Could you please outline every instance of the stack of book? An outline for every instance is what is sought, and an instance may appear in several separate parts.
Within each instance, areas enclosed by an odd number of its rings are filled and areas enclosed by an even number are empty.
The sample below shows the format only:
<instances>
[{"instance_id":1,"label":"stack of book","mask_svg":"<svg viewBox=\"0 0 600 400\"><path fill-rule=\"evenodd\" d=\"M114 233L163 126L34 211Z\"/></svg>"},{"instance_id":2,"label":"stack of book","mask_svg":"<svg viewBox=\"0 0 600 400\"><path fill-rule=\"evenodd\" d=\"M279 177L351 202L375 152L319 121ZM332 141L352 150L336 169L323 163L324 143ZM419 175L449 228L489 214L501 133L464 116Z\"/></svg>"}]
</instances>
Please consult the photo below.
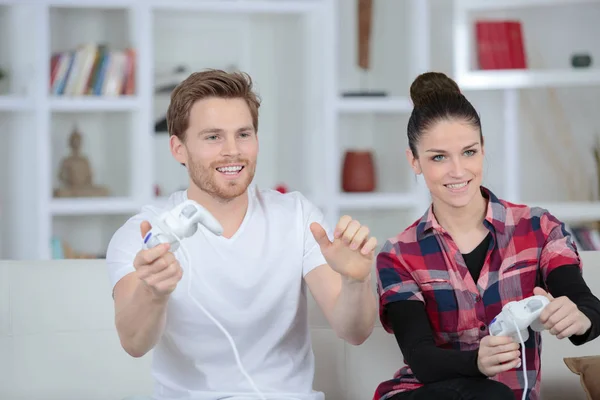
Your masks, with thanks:
<instances>
[{"instance_id":1,"label":"stack of book","mask_svg":"<svg viewBox=\"0 0 600 400\"><path fill-rule=\"evenodd\" d=\"M475 22L475 34L478 66L482 70L517 69L526 69L527 65L522 26L521 22L510 20L496 20L490 21L479 20Z\"/></svg>"},{"instance_id":2,"label":"stack of book","mask_svg":"<svg viewBox=\"0 0 600 400\"><path fill-rule=\"evenodd\" d=\"M104 44L89 43L72 50L53 53L50 64L50 94L60 96L80 96L84 95L107 96L134 95L135 91L135 50L130 48L123 50L111 50Z\"/></svg>"}]
</instances>

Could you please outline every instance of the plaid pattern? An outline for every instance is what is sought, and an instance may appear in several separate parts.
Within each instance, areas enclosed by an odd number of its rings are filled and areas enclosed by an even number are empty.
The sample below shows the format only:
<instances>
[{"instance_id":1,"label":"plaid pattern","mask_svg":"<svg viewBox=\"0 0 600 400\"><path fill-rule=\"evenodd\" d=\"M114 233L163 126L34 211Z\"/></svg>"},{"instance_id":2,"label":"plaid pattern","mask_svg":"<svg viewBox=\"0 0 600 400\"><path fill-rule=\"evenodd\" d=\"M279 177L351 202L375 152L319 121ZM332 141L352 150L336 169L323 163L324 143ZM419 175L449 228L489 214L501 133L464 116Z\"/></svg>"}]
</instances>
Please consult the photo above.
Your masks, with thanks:
<instances>
[{"instance_id":1,"label":"plaid pattern","mask_svg":"<svg viewBox=\"0 0 600 400\"><path fill-rule=\"evenodd\" d=\"M389 333L393 333L382 309L389 303L404 300L422 301L425 305L437 345L442 348L464 350L478 349L480 339L489 334L488 325L506 303L531 296L536 285L543 287L546 278L552 270L563 265L580 264L580 259L574 242L562 223L544 209L515 204L499 199L487 188L481 187L482 192L489 200L484 224L492 235L485 262L478 282L474 282L459 250L448 234L436 221L432 207L417 221L396 237L387 241L377 258L378 291L380 298L380 318L383 326ZM529 339L525 342L529 400L539 400L541 335L530 329ZM393 378L380 384L376 390L373 400L385 400L400 392L416 389L422 386L407 365L394 373ZM524 388L523 371L521 367L497 375L492 378L509 386L520 400Z\"/></svg>"}]
</instances>

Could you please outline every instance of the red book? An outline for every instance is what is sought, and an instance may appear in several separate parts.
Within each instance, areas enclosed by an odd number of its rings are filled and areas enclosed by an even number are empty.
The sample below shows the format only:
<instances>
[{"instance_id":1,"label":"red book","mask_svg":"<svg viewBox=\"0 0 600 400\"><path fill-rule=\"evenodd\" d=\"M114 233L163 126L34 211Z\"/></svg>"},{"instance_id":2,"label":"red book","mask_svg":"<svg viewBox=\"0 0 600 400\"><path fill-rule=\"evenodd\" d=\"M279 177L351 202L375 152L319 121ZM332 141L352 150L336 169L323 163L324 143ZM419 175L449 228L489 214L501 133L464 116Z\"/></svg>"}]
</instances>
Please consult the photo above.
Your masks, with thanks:
<instances>
[{"instance_id":1,"label":"red book","mask_svg":"<svg viewBox=\"0 0 600 400\"><path fill-rule=\"evenodd\" d=\"M475 31L477 43L477 57L480 70L514 69L526 69L526 58L523 39L522 26L519 21L499 20L492 21L477 21L475 25Z\"/></svg>"},{"instance_id":2,"label":"red book","mask_svg":"<svg viewBox=\"0 0 600 400\"><path fill-rule=\"evenodd\" d=\"M484 21L477 21L475 24L475 30L477 54L479 69L488 70L497 69L494 57L493 58L492 37L492 28L490 22Z\"/></svg>"},{"instance_id":3,"label":"red book","mask_svg":"<svg viewBox=\"0 0 600 400\"><path fill-rule=\"evenodd\" d=\"M511 57L508 34L507 25L506 21L494 21L490 22L490 26L492 41L492 50L495 61L496 69L510 69L512 64L511 61Z\"/></svg>"},{"instance_id":4,"label":"red book","mask_svg":"<svg viewBox=\"0 0 600 400\"><path fill-rule=\"evenodd\" d=\"M522 24L518 21L508 21L506 25L509 47L511 63L511 67L514 69L526 69L527 65L522 29Z\"/></svg>"}]
</instances>

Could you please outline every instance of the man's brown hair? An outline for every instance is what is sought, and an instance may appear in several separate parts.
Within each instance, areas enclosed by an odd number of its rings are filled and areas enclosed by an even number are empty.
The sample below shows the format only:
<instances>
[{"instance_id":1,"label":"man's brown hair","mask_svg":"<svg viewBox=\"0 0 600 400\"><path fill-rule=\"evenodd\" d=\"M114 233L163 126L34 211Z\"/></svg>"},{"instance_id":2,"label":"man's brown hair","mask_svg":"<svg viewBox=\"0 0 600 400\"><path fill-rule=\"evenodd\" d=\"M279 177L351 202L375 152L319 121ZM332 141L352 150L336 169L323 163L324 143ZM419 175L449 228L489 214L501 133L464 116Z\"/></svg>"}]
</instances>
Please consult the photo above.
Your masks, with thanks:
<instances>
[{"instance_id":1,"label":"man's brown hair","mask_svg":"<svg viewBox=\"0 0 600 400\"><path fill-rule=\"evenodd\" d=\"M196 101L212 97L231 99L240 98L245 100L249 108L253 121L254 130L258 133L258 110L260 106L260 98L253 90L253 83L251 78L247 73L239 72L228 72L216 69L210 69L193 73L176 87L171 94L171 101L167 111L167 127L170 136L176 135L181 141L185 141L185 132L189 125L189 117L191 108Z\"/></svg>"}]
</instances>

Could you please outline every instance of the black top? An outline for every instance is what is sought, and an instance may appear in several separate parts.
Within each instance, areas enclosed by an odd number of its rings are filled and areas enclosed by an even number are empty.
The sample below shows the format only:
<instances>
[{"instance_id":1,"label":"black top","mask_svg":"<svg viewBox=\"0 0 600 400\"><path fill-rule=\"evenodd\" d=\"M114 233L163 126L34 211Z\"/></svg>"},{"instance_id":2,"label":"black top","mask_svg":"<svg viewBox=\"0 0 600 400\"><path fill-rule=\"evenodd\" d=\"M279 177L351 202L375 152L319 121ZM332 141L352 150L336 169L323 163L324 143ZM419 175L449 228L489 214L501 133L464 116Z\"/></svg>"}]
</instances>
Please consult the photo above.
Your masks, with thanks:
<instances>
[{"instance_id":1,"label":"black top","mask_svg":"<svg viewBox=\"0 0 600 400\"><path fill-rule=\"evenodd\" d=\"M443 349L436 346L428 317L424 304L420 301L405 300L388 304L385 310L399 346L406 361L419 381L423 383L429 383L447 379L462 377L486 377L479 370L477 366L478 349L467 351L449 349ZM580 336L572 336L568 339L575 345L584 344L600 335L600 300L593 295L585 282L577 265L566 265L555 269L548 276L546 282L548 292L555 297L566 296L572 300L578 307L591 321L591 328L584 334ZM491 235L490 233L471 253L462 255L475 282L477 282L481 270L484 264Z\"/></svg>"},{"instance_id":2,"label":"black top","mask_svg":"<svg viewBox=\"0 0 600 400\"><path fill-rule=\"evenodd\" d=\"M465 261L468 269L475 283L478 281L481 270L483 267L492 235L489 233L478 246L473 250L469 253L462 255Z\"/></svg>"}]
</instances>

